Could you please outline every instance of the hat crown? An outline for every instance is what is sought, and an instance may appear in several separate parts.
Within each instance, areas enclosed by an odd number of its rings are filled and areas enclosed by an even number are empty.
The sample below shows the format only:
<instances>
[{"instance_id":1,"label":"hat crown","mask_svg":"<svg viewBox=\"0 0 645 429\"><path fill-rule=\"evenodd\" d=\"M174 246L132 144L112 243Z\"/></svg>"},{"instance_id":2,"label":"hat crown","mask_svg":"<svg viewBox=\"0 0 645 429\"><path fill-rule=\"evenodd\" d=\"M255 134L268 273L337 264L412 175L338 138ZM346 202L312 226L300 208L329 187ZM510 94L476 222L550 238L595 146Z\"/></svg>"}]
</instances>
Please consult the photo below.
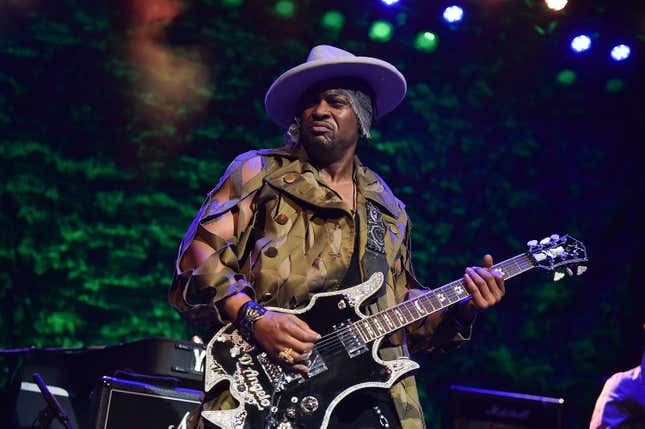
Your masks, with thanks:
<instances>
[{"instance_id":1,"label":"hat crown","mask_svg":"<svg viewBox=\"0 0 645 429\"><path fill-rule=\"evenodd\" d=\"M312 48L308 56L306 61L307 63L319 61L330 60L335 60L343 58L355 58L355 56L349 52L333 46L327 45L319 45Z\"/></svg>"}]
</instances>

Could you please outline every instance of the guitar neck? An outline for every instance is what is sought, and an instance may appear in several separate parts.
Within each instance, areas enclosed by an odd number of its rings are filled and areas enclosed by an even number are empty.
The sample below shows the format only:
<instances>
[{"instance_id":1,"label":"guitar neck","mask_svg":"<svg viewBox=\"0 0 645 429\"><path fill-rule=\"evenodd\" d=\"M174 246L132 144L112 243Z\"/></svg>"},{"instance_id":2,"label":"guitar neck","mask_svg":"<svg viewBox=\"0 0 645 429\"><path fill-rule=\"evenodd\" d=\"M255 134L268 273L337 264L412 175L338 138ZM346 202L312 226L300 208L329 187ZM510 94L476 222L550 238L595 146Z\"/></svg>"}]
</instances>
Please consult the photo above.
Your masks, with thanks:
<instances>
[{"instance_id":1,"label":"guitar neck","mask_svg":"<svg viewBox=\"0 0 645 429\"><path fill-rule=\"evenodd\" d=\"M361 336L364 342L368 342L384 336L425 317L463 300L471 296L465 286L464 278L454 281L390 308L358 321L353 324L354 328ZM492 269L499 271L505 280L535 268L535 264L527 252L494 265Z\"/></svg>"}]
</instances>

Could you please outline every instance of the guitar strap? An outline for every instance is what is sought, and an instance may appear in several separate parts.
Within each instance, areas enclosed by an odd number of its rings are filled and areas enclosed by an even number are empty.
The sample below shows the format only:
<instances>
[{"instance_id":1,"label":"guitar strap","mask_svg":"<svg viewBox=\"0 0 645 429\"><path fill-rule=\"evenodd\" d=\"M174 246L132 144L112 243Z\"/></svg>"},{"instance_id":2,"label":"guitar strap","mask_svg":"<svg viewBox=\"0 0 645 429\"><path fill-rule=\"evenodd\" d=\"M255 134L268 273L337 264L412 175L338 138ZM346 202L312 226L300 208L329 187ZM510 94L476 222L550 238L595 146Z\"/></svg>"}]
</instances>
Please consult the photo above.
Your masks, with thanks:
<instances>
[{"instance_id":1,"label":"guitar strap","mask_svg":"<svg viewBox=\"0 0 645 429\"><path fill-rule=\"evenodd\" d=\"M387 263L385 245L385 227L382 214L374 203L367 199L365 206L366 208L367 232L367 240L366 249L361 264L365 280L373 274L377 272L381 272L385 275L389 269ZM384 288L377 293L377 298L383 295ZM370 308L372 313L377 309Z\"/></svg>"},{"instance_id":2,"label":"guitar strap","mask_svg":"<svg viewBox=\"0 0 645 429\"><path fill-rule=\"evenodd\" d=\"M389 268L386 257L385 238L385 225L382 214L376 205L368 199L366 201L367 237L366 249L360 264L366 280L375 272L382 272L387 280ZM379 350L379 354L382 359L391 360L409 356L406 347L398 346L382 346ZM379 307L379 302L385 299L386 287L385 282L376 295L375 302L367 306L367 310L370 314L374 314L387 307L386 303L383 303L382 308Z\"/></svg>"}]
</instances>

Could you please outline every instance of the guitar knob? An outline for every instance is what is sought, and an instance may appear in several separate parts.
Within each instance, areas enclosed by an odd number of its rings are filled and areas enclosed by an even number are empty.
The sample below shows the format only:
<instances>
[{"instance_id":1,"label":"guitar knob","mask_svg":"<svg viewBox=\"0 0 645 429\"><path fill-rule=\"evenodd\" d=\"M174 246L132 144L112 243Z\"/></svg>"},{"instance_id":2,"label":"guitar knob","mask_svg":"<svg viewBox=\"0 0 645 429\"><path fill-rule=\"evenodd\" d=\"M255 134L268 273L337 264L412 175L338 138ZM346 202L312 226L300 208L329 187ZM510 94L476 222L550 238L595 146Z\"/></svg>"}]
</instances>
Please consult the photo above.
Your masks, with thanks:
<instances>
[{"instance_id":1,"label":"guitar knob","mask_svg":"<svg viewBox=\"0 0 645 429\"><path fill-rule=\"evenodd\" d=\"M553 234L550 236L551 240L556 241L558 241L560 238L561 237L557 234Z\"/></svg>"},{"instance_id":2,"label":"guitar knob","mask_svg":"<svg viewBox=\"0 0 645 429\"><path fill-rule=\"evenodd\" d=\"M300 403L300 406L304 414L310 415L314 413L318 408L319 407L319 403L317 399L315 397L311 396L305 396Z\"/></svg>"},{"instance_id":3,"label":"guitar knob","mask_svg":"<svg viewBox=\"0 0 645 429\"><path fill-rule=\"evenodd\" d=\"M544 245L548 244L551 240L551 237L546 237L541 240L540 239L540 244Z\"/></svg>"},{"instance_id":4,"label":"guitar knob","mask_svg":"<svg viewBox=\"0 0 645 429\"><path fill-rule=\"evenodd\" d=\"M532 240L528 242L527 241L527 246L530 247L534 247L538 245L538 241L536 240Z\"/></svg>"},{"instance_id":5,"label":"guitar knob","mask_svg":"<svg viewBox=\"0 0 645 429\"><path fill-rule=\"evenodd\" d=\"M294 419L296 416L296 409L292 407L290 407L286 409L285 413L286 417L290 419Z\"/></svg>"}]
</instances>

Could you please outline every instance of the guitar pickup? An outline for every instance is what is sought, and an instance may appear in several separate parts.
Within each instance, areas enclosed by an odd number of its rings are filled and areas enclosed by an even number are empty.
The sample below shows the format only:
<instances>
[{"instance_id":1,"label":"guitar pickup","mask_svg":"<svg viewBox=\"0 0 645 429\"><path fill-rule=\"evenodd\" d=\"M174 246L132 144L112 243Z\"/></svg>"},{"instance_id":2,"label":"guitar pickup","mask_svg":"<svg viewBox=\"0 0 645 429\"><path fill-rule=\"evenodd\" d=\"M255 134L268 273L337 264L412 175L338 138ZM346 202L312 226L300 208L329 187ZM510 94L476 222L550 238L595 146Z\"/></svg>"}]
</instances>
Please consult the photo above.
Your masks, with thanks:
<instances>
[{"instance_id":1,"label":"guitar pickup","mask_svg":"<svg viewBox=\"0 0 645 429\"><path fill-rule=\"evenodd\" d=\"M356 331L352 326L350 320L337 325L333 325L333 327L336 332L339 339L343 345L350 358L352 358L368 351L367 347Z\"/></svg>"}]
</instances>

